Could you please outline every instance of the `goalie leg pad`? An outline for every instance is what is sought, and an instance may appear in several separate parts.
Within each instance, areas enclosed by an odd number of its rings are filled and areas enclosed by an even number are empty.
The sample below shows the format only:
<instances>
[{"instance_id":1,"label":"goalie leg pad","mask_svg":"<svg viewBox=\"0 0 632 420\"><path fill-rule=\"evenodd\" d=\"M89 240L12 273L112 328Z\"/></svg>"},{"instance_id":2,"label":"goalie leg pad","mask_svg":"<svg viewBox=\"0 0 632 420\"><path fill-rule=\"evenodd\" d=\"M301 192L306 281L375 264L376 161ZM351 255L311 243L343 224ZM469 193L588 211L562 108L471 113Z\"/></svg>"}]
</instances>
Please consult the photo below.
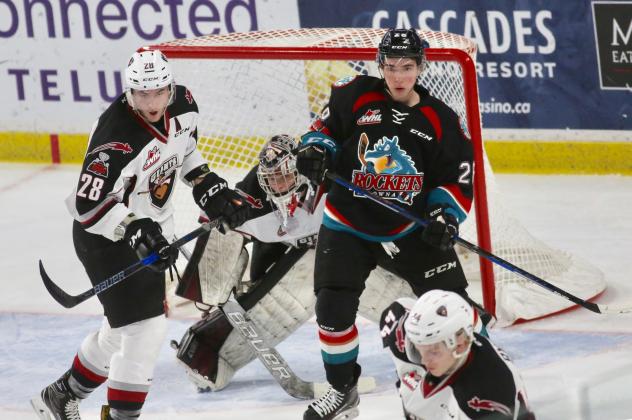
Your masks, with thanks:
<instances>
[{"instance_id":1,"label":"goalie leg pad","mask_svg":"<svg viewBox=\"0 0 632 420\"><path fill-rule=\"evenodd\" d=\"M269 292L262 297L247 313L260 330L267 341L271 346L276 346L296 330L314 314L315 298L312 287L312 277L314 258L314 251L308 251ZM222 357L238 370L256 358L249 346L238 331L232 331L220 351L220 357Z\"/></svg>"},{"instance_id":2,"label":"goalie leg pad","mask_svg":"<svg viewBox=\"0 0 632 420\"><path fill-rule=\"evenodd\" d=\"M399 298L406 297L417 299L411 287L406 281L392 273L378 266L371 273L365 284L365 289L360 298L360 303L358 309L358 313L365 318L379 324L381 314L391 303Z\"/></svg>"},{"instance_id":3,"label":"goalie leg pad","mask_svg":"<svg viewBox=\"0 0 632 420\"><path fill-rule=\"evenodd\" d=\"M226 387L236 371L256 358L248 343L244 339L240 333L232 328L221 310L217 309L210 313L209 317L198 322L186 332L179 345L177 358L184 366L191 381L200 388L209 388L214 391ZM314 258L314 251L309 251L265 294L257 301L247 313L270 345L275 346L286 338L313 315L315 299L312 286L312 277Z\"/></svg>"}]
</instances>

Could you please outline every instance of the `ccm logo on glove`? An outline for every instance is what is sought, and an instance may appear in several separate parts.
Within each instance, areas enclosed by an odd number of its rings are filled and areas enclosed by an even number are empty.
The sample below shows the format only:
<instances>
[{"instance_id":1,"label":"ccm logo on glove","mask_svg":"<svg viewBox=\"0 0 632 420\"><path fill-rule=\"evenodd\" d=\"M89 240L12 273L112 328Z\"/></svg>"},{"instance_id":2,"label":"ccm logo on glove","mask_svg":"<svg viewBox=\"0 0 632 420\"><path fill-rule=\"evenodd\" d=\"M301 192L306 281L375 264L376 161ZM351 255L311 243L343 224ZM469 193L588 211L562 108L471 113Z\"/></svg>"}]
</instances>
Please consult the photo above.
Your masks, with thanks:
<instances>
[{"instance_id":1,"label":"ccm logo on glove","mask_svg":"<svg viewBox=\"0 0 632 420\"><path fill-rule=\"evenodd\" d=\"M203 207L207 205L208 200L214 196L216 194L229 187L226 181L223 181L211 186L200 198L199 204Z\"/></svg>"}]
</instances>

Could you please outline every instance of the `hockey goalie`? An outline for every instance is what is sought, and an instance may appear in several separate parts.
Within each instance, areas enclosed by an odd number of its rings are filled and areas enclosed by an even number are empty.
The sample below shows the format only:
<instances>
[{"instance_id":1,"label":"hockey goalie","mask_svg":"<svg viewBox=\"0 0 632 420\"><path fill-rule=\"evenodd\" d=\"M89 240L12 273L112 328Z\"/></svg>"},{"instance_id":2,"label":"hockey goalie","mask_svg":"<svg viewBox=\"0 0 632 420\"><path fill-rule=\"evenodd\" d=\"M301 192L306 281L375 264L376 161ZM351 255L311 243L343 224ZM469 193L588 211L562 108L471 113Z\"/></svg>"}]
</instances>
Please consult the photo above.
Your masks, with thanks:
<instances>
[{"instance_id":1,"label":"hockey goalie","mask_svg":"<svg viewBox=\"0 0 632 420\"><path fill-rule=\"evenodd\" d=\"M233 230L222 233L215 231L198 239L191 257L176 291L176 295L207 306L201 319L188 329L179 343L172 343L177 350L177 358L184 366L188 376L201 392L221 390L228 385L235 372L257 357L238 330L234 330L222 310L222 306L233 294L263 335L268 345L276 346L314 315L315 296L313 288L314 248L321 223L325 200L322 191L326 186L315 187L297 171L295 151L299 144L288 135L275 135L264 145L259 155L259 163L234 188L250 205L247 221ZM379 267L372 271L360 300L359 313L366 319L378 323L382 312L390 302L402 297L416 297L407 282Z\"/></svg>"}]
</instances>

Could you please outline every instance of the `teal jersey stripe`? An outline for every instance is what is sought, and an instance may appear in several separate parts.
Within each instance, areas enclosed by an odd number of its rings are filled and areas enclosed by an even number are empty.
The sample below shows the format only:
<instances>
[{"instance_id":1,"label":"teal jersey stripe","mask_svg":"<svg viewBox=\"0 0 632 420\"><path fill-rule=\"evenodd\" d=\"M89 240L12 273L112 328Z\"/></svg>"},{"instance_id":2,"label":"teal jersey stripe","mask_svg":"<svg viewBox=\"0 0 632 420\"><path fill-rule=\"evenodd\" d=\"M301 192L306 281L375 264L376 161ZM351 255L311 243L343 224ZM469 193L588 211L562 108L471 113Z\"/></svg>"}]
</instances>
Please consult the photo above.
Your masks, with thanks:
<instances>
[{"instance_id":1,"label":"teal jersey stripe","mask_svg":"<svg viewBox=\"0 0 632 420\"><path fill-rule=\"evenodd\" d=\"M335 220L330 217L325 213L323 216L323 224L328 228L332 230L340 231L350 233L358 237L369 241L376 242L390 242L396 240L405 236L416 230L420 225L414 225L413 227L394 235L384 236L378 236L366 234L358 231L350 227Z\"/></svg>"}]
</instances>

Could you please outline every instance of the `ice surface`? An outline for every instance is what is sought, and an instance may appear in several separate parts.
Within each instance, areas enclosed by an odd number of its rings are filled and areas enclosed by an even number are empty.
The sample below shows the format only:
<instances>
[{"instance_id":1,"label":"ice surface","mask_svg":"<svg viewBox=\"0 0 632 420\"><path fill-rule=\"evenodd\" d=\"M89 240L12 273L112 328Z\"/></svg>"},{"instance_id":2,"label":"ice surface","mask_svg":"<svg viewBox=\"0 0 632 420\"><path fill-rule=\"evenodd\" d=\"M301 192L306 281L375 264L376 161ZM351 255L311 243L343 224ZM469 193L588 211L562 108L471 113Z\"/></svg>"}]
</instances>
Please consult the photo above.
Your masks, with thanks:
<instances>
[{"instance_id":1,"label":"ice surface","mask_svg":"<svg viewBox=\"0 0 632 420\"><path fill-rule=\"evenodd\" d=\"M92 299L70 310L57 305L42 286L36 263L41 257L52 279L70 293L76 294L89 288L89 283L74 253L70 232L71 222L62 202L76 181L78 167L1 164L0 169L0 289L0 334L3 344L0 354L0 420L36 419L28 404L28 399L67 369L83 337L99 326L101 309L97 299ZM530 402L539 419L619 419L632 417L632 315L597 315L581 308L553 317L509 328L492 330L492 338L515 359L527 384ZM509 207L530 232L550 245L575 254L595 265L605 273L608 287L597 303L632 303L632 177L602 176L529 176L505 175L497 179ZM143 412L144 419L300 419L307 403L287 396L257 360L238 372L230 386L219 393L198 394L175 362L174 352L165 342L156 370L154 382ZM376 392L361 396L360 419L382 419L401 418L400 401L393 386L394 376L389 356L381 348L377 326L360 319L360 361L366 374L377 378ZM314 322L308 322L277 348L293 369L304 379L324 381ZM100 405L106 400L103 388L81 405L83 419L97 419ZM193 319L171 319L168 338L179 340Z\"/></svg>"}]
</instances>

